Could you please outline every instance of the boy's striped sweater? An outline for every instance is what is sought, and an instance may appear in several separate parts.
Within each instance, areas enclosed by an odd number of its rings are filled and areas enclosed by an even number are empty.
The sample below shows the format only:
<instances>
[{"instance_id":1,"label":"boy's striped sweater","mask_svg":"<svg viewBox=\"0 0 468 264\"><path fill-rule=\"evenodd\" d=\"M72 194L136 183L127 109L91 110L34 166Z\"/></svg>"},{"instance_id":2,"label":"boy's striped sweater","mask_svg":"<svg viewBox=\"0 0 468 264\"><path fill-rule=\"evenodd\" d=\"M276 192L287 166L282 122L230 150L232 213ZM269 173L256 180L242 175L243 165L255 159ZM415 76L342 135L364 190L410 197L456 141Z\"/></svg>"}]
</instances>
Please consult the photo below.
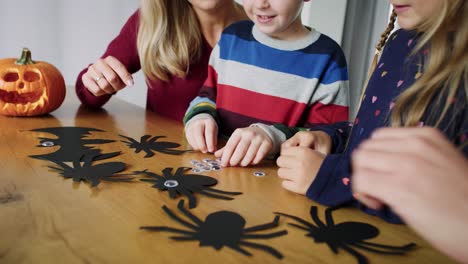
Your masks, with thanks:
<instances>
[{"instance_id":1,"label":"boy's striped sweater","mask_svg":"<svg viewBox=\"0 0 468 264\"><path fill-rule=\"evenodd\" d=\"M197 98L192 101L184 119L185 124L195 116L199 118L201 113L209 114L216 119L222 134L229 135L237 128L246 127L257 123L272 125L277 123L292 126L311 127L318 124L326 124L348 120L348 75L345 57L339 45L328 37L312 29L306 37L296 41L285 41L274 39L259 31L252 21L243 21L232 25L225 30L211 54L208 69L208 76ZM280 136L280 142L286 139L285 134L272 126L261 126Z\"/></svg>"}]
</instances>

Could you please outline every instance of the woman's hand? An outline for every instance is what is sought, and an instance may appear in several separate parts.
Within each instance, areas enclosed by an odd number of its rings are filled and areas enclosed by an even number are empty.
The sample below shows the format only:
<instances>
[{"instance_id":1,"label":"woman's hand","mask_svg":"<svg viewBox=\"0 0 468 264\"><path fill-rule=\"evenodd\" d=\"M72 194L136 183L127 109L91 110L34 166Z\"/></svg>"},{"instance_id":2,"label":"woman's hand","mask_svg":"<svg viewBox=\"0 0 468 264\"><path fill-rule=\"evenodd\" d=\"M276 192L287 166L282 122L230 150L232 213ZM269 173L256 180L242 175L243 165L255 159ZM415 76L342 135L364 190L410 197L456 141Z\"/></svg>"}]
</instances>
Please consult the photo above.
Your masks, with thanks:
<instances>
[{"instance_id":1,"label":"woman's hand","mask_svg":"<svg viewBox=\"0 0 468 264\"><path fill-rule=\"evenodd\" d=\"M382 203L389 205L409 225L436 247L462 262L468 262L468 253L465 248L468 242L468 159L435 128L384 128L376 131L369 140L363 142L353 154L352 159L353 172L352 179L352 186L358 200L374 208Z\"/></svg>"},{"instance_id":2,"label":"woman's hand","mask_svg":"<svg viewBox=\"0 0 468 264\"><path fill-rule=\"evenodd\" d=\"M128 86L133 86L134 82L131 74L127 70L125 66L118 60L111 56L105 57L107 58L97 60L95 63L88 67L88 69L86 73L82 75L82 81L84 85L93 95L98 96L106 94L114 94L118 91Z\"/></svg>"}]
</instances>

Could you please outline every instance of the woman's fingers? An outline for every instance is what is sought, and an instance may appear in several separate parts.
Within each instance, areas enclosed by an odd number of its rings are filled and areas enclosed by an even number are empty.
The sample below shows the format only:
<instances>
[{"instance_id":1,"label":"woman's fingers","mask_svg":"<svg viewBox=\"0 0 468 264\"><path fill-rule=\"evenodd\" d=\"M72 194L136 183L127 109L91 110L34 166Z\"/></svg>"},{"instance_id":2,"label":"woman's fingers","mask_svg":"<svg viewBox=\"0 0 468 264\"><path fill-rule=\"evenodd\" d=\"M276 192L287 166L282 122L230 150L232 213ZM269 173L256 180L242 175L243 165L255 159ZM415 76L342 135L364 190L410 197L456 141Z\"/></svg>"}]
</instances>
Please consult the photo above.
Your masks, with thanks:
<instances>
[{"instance_id":1,"label":"woman's fingers","mask_svg":"<svg viewBox=\"0 0 468 264\"><path fill-rule=\"evenodd\" d=\"M110 68L115 72L118 78L119 82L116 81L116 85L120 85L122 83L125 85L122 87L118 86L114 86L113 82L111 82L114 88L119 90L124 87L127 86L133 86L134 83L132 75L128 72L126 68L120 61L115 58L111 56L108 56L108 57L104 59L107 63Z\"/></svg>"}]
</instances>

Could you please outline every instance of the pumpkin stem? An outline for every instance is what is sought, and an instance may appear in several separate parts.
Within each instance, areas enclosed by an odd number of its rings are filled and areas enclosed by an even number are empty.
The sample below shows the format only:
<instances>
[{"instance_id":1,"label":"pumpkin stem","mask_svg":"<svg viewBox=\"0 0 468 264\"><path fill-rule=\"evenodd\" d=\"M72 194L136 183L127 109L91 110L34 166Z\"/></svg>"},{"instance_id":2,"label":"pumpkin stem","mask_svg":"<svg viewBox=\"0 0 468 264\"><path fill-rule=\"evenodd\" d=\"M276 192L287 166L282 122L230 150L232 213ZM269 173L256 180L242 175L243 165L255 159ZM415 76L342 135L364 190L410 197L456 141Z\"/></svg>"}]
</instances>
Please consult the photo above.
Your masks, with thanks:
<instances>
[{"instance_id":1,"label":"pumpkin stem","mask_svg":"<svg viewBox=\"0 0 468 264\"><path fill-rule=\"evenodd\" d=\"M21 56L16 62L17 65L26 65L35 64L35 63L32 59L31 51L27 48L23 48Z\"/></svg>"}]
</instances>

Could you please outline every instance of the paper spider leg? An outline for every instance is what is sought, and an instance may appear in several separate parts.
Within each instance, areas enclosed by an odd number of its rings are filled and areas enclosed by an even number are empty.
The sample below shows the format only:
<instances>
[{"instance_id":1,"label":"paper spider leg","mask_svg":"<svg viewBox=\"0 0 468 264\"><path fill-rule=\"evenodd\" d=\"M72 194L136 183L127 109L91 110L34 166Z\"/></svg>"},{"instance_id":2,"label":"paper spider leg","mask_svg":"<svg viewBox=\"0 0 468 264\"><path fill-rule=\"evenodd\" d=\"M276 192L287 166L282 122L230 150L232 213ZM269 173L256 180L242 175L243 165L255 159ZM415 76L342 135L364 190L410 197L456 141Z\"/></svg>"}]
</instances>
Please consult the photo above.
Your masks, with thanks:
<instances>
[{"instance_id":1,"label":"paper spider leg","mask_svg":"<svg viewBox=\"0 0 468 264\"><path fill-rule=\"evenodd\" d=\"M199 193L206 196L219 199L228 200L232 200L235 198L220 195L214 194L211 193L204 190L200 190Z\"/></svg>"},{"instance_id":2,"label":"paper spider leg","mask_svg":"<svg viewBox=\"0 0 468 264\"><path fill-rule=\"evenodd\" d=\"M102 144L115 142L115 140L111 140L97 139L84 139L82 142L83 145L94 144Z\"/></svg>"},{"instance_id":3,"label":"paper spider leg","mask_svg":"<svg viewBox=\"0 0 468 264\"><path fill-rule=\"evenodd\" d=\"M252 256L252 254L246 250L237 245L236 246L234 245L228 245L226 246L244 255L248 256ZM221 248L217 248L218 251Z\"/></svg>"},{"instance_id":4,"label":"paper spider leg","mask_svg":"<svg viewBox=\"0 0 468 264\"><path fill-rule=\"evenodd\" d=\"M397 248L392 248L395 250L393 251L392 252L390 248L389 251L377 249L376 249L371 246L378 247L375 245L371 245L373 246L367 245L362 245L362 243L357 242L355 243L351 243L351 245L355 246L355 247L370 251L375 253L391 255L401 255L407 253L404 251L408 251L408 249L403 249L399 247ZM387 247L386 249L388 249Z\"/></svg>"},{"instance_id":5,"label":"paper spider leg","mask_svg":"<svg viewBox=\"0 0 468 264\"><path fill-rule=\"evenodd\" d=\"M278 226L280 216L275 216L272 222L260 225L259 225L244 229L245 234L246 233L250 232L254 232L263 230L273 228Z\"/></svg>"},{"instance_id":6,"label":"paper spider leg","mask_svg":"<svg viewBox=\"0 0 468 264\"><path fill-rule=\"evenodd\" d=\"M174 175L178 175L179 176L184 174L184 172L189 170L192 168L186 167L179 167L176 171ZM174 176L171 173L173 169L174 168L166 168L162 170L164 175L165 176L169 178L169 177Z\"/></svg>"},{"instance_id":7,"label":"paper spider leg","mask_svg":"<svg viewBox=\"0 0 468 264\"><path fill-rule=\"evenodd\" d=\"M191 241L200 240L194 236L190 237L180 236L171 236L170 238L177 241ZM195 234L196 233L192 234L195 235Z\"/></svg>"},{"instance_id":8,"label":"paper spider leg","mask_svg":"<svg viewBox=\"0 0 468 264\"><path fill-rule=\"evenodd\" d=\"M267 252L279 259L283 259L283 255L278 251L272 247L256 243L243 241L240 241L239 244L262 250Z\"/></svg>"},{"instance_id":9,"label":"paper spider leg","mask_svg":"<svg viewBox=\"0 0 468 264\"><path fill-rule=\"evenodd\" d=\"M311 223L303 219L296 216L291 215L283 213L278 212L274 212L275 214L284 216L292 219L297 221L298 222L302 224L308 228L314 230L314 231L317 230L317 227ZM304 229L304 228L297 225L297 227L298 227L307 231L309 231L308 229ZM289 225L295 225L290 223Z\"/></svg>"},{"instance_id":10,"label":"paper spider leg","mask_svg":"<svg viewBox=\"0 0 468 264\"><path fill-rule=\"evenodd\" d=\"M168 189L169 194L170 198L175 199L177 197L177 193L179 193L174 189Z\"/></svg>"},{"instance_id":11,"label":"paper spider leg","mask_svg":"<svg viewBox=\"0 0 468 264\"><path fill-rule=\"evenodd\" d=\"M100 160L109 159L117 156L121 154L121 152L119 151L115 152L114 152L102 154L99 154L92 160L96 161Z\"/></svg>"},{"instance_id":12,"label":"paper spider leg","mask_svg":"<svg viewBox=\"0 0 468 264\"><path fill-rule=\"evenodd\" d=\"M183 150L167 149L160 149L162 150L157 150L160 152L165 154L174 155L178 155L183 153L186 152L191 151L189 150Z\"/></svg>"},{"instance_id":13,"label":"paper spider leg","mask_svg":"<svg viewBox=\"0 0 468 264\"><path fill-rule=\"evenodd\" d=\"M287 234L287 231L285 230L281 231L275 232L274 233L264 234L254 234L244 235L241 237L248 239L265 239L277 237L282 236Z\"/></svg>"},{"instance_id":14,"label":"paper spider leg","mask_svg":"<svg viewBox=\"0 0 468 264\"><path fill-rule=\"evenodd\" d=\"M174 177L172 173L173 168L169 167L162 169L163 177L166 179L170 179ZM187 167L182 167L178 168L175 174L175 175L179 175L179 174L178 174L181 169L185 169ZM180 172L180 176L182 173L183 175L183 172Z\"/></svg>"},{"instance_id":15,"label":"paper spider leg","mask_svg":"<svg viewBox=\"0 0 468 264\"><path fill-rule=\"evenodd\" d=\"M191 192L181 188L177 190L179 191L178 192L187 197L189 201L189 208L191 209L196 207L197 201L195 197Z\"/></svg>"},{"instance_id":16,"label":"paper spider leg","mask_svg":"<svg viewBox=\"0 0 468 264\"><path fill-rule=\"evenodd\" d=\"M65 163L61 161L55 161L53 162L60 166L63 168L59 168L48 166L47 167L58 170L59 171L68 170L66 169L73 170L73 168Z\"/></svg>"},{"instance_id":17,"label":"paper spider leg","mask_svg":"<svg viewBox=\"0 0 468 264\"><path fill-rule=\"evenodd\" d=\"M77 169L75 168L80 168L82 167L81 164L80 160L73 160L72 165L73 163L73 168ZM88 167L90 165L89 163ZM86 163L85 164L86 166Z\"/></svg>"},{"instance_id":18,"label":"paper spider leg","mask_svg":"<svg viewBox=\"0 0 468 264\"><path fill-rule=\"evenodd\" d=\"M119 182L128 182L133 180L135 178L121 177L124 176L128 176L125 174L115 174L104 178L102 179L106 181Z\"/></svg>"},{"instance_id":19,"label":"paper spider leg","mask_svg":"<svg viewBox=\"0 0 468 264\"><path fill-rule=\"evenodd\" d=\"M134 171L135 174L140 174L150 177L158 179L163 181L164 179L165 178L161 176L152 172L147 171L147 169L146 169L142 171ZM154 179L140 179L143 181L154 181Z\"/></svg>"},{"instance_id":20,"label":"paper spider leg","mask_svg":"<svg viewBox=\"0 0 468 264\"><path fill-rule=\"evenodd\" d=\"M126 143L128 145L130 145L135 142L136 144L136 141L132 138L122 135L119 135L119 136L124 138L128 140L128 141L121 140L121 142Z\"/></svg>"},{"instance_id":21,"label":"paper spider leg","mask_svg":"<svg viewBox=\"0 0 468 264\"><path fill-rule=\"evenodd\" d=\"M168 208L165 205L162 207L163 209L169 217L183 225L192 229L195 230L197 229L197 226L184 220L176 215Z\"/></svg>"},{"instance_id":22,"label":"paper spider leg","mask_svg":"<svg viewBox=\"0 0 468 264\"><path fill-rule=\"evenodd\" d=\"M146 148L142 148L142 150L147 154L143 157L146 158L148 158L154 156L154 153L150 150ZM141 148L139 152L137 149L136 153L139 153L141 150Z\"/></svg>"},{"instance_id":23,"label":"paper spider leg","mask_svg":"<svg viewBox=\"0 0 468 264\"><path fill-rule=\"evenodd\" d=\"M416 245L415 243L409 243L405 245L401 246L396 246L384 245L370 242L362 241L361 240L360 244L365 244L363 245L371 246L388 249L401 250L407 251L412 249L417 246Z\"/></svg>"},{"instance_id":24,"label":"paper spider leg","mask_svg":"<svg viewBox=\"0 0 468 264\"><path fill-rule=\"evenodd\" d=\"M156 140L160 138L164 138L167 136L155 136L148 141L146 142L151 144L155 143ZM148 136L148 138L152 136L148 135L144 135L147 136ZM145 141L147 139L146 137ZM142 139L143 141L143 136Z\"/></svg>"},{"instance_id":25,"label":"paper spider leg","mask_svg":"<svg viewBox=\"0 0 468 264\"><path fill-rule=\"evenodd\" d=\"M204 189L206 190L204 191L207 191L217 193L231 195L240 195L243 193L241 192L232 192L224 191L208 187Z\"/></svg>"},{"instance_id":26,"label":"paper spider leg","mask_svg":"<svg viewBox=\"0 0 468 264\"><path fill-rule=\"evenodd\" d=\"M140 143L141 143L145 142L145 144L150 137L151 139L151 135L145 135L140 138Z\"/></svg>"},{"instance_id":27,"label":"paper spider leg","mask_svg":"<svg viewBox=\"0 0 468 264\"><path fill-rule=\"evenodd\" d=\"M184 205L184 200L181 200L178 204L178 209L181 211L189 218L195 223L199 226L203 224L203 222L196 216L191 213L186 209L185 209L183 205Z\"/></svg>"},{"instance_id":28,"label":"paper spider leg","mask_svg":"<svg viewBox=\"0 0 468 264\"><path fill-rule=\"evenodd\" d=\"M193 232L169 227L159 226L141 226L140 229L159 232L169 232L182 234L187 235L191 235L196 234Z\"/></svg>"},{"instance_id":29,"label":"paper spider leg","mask_svg":"<svg viewBox=\"0 0 468 264\"><path fill-rule=\"evenodd\" d=\"M308 228L300 225L298 224L292 223L288 223L288 225L293 226L297 228L301 229L308 232L311 232L311 229Z\"/></svg>"},{"instance_id":30,"label":"paper spider leg","mask_svg":"<svg viewBox=\"0 0 468 264\"><path fill-rule=\"evenodd\" d=\"M343 244L341 244L338 246L354 256L358 261L359 264L368 264L368 261L366 257L355 250Z\"/></svg>"},{"instance_id":31,"label":"paper spider leg","mask_svg":"<svg viewBox=\"0 0 468 264\"><path fill-rule=\"evenodd\" d=\"M313 220L319 227L326 228L327 226L322 222L318 216L318 211L317 206L312 206L310 210L310 214Z\"/></svg>"},{"instance_id":32,"label":"paper spider leg","mask_svg":"<svg viewBox=\"0 0 468 264\"><path fill-rule=\"evenodd\" d=\"M86 181L87 180L91 182L91 187L93 187L97 186L100 182L99 180L94 178L86 177ZM79 179L77 180L75 181L78 182L81 180Z\"/></svg>"}]
</instances>

